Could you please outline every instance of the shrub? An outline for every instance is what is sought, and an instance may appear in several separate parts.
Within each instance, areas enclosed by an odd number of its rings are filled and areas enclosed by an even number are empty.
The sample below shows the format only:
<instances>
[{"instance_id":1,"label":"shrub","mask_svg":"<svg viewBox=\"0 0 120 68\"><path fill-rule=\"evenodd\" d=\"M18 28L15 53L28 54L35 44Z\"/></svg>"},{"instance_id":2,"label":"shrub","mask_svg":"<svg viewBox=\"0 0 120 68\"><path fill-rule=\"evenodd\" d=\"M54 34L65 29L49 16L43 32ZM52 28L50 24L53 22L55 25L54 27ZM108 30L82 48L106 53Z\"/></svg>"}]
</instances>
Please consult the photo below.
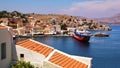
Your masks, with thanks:
<instances>
[{"instance_id":1,"label":"shrub","mask_svg":"<svg viewBox=\"0 0 120 68\"><path fill-rule=\"evenodd\" d=\"M14 65L12 65L12 68L34 68L34 66L29 63L31 62L19 61Z\"/></svg>"}]
</instances>

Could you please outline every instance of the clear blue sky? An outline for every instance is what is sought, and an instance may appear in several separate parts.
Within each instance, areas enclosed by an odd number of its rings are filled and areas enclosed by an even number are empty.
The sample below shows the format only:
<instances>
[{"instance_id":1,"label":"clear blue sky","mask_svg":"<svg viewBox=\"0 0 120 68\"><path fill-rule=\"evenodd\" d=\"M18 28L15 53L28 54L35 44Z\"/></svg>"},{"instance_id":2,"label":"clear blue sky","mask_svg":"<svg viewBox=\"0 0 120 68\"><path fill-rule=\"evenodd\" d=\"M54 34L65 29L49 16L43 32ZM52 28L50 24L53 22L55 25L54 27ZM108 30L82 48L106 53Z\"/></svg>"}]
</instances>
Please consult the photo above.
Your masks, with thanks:
<instances>
[{"instance_id":1,"label":"clear blue sky","mask_svg":"<svg viewBox=\"0 0 120 68\"><path fill-rule=\"evenodd\" d=\"M47 14L51 13L49 14L53 13L60 14L65 14L78 16L93 17L105 17L113 15L120 12L120 7L117 6L120 6L120 1L118 0L99 0L101 1L95 0L1 0L0 3L0 11L4 10L12 12L10 11L17 11L25 13L34 13Z\"/></svg>"},{"instance_id":2,"label":"clear blue sky","mask_svg":"<svg viewBox=\"0 0 120 68\"><path fill-rule=\"evenodd\" d=\"M63 8L68 8L66 7L72 6L70 5L74 2L79 2L83 0L73 0L75 1L71 0L2 0L0 3L0 10L5 10L12 11L16 10L26 12L35 12L39 13L37 12L41 13L42 12L43 13L48 11L48 13L51 13L49 11L52 10L50 11L55 10L56 11Z\"/></svg>"}]
</instances>

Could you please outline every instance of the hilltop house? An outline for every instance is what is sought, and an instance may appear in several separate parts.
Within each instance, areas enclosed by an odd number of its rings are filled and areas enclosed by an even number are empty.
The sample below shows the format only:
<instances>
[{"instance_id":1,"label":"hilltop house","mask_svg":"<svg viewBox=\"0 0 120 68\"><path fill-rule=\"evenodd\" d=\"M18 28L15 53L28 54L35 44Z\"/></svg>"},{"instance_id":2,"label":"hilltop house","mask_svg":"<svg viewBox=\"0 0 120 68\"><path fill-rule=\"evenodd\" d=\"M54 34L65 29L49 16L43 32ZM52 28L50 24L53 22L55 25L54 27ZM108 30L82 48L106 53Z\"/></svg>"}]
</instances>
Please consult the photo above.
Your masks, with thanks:
<instances>
[{"instance_id":1,"label":"hilltop house","mask_svg":"<svg viewBox=\"0 0 120 68\"><path fill-rule=\"evenodd\" d=\"M59 33L61 33L61 26L59 25L55 25L55 31Z\"/></svg>"},{"instance_id":2,"label":"hilltop house","mask_svg":"<svg viewBox=\"0 0 120 68\"><path fill-rule=\"evenodd\" d=\"M21 19L22 18L14 17L16 18L11 18L7 19L9 20L8 26L12 27L14 29L21 27L23 27L23 23Z\"/></svg>"},{"instance_id":3,"label":"hilltop house","mask_svg":"<svg viewBox=\"0 0 120 68\"><path fill-rule=\"evenodd\" d=\"M8 18L2 18L1 17L0 22L2 25L6 25L7 26L9 21Z\"/></svg>"}]
</instances>

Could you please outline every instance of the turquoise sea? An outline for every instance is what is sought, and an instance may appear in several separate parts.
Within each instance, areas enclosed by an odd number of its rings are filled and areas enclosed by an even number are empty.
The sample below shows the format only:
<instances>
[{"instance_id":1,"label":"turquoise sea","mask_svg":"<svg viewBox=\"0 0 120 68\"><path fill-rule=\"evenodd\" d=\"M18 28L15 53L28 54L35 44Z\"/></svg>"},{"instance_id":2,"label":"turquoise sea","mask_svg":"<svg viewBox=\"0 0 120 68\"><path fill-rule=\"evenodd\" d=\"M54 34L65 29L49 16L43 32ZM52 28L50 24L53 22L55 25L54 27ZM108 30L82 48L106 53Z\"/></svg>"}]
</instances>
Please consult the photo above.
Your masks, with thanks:
<instances>
[{"instance_id":1,"label":"turquoise sea","mask_svg":"<svg viewBox=\"0 0 120 68\"><path fill-rule=\"evenodd\" d=\"M107 37L96 37L92 36L89 42L90 43L83 43L71 37L63 36L60 37L56 36L45 36L41 37L33 38L35 40L43 43L53 47L66 53L74 55L81 56L89 57L93 58L92 63L92 68L120 68L120 26L110 26L112 29L112 31L101 31L107 33L111 36ZM96 31L92 31L93 34Z\"/></svg>"}]
</instances>

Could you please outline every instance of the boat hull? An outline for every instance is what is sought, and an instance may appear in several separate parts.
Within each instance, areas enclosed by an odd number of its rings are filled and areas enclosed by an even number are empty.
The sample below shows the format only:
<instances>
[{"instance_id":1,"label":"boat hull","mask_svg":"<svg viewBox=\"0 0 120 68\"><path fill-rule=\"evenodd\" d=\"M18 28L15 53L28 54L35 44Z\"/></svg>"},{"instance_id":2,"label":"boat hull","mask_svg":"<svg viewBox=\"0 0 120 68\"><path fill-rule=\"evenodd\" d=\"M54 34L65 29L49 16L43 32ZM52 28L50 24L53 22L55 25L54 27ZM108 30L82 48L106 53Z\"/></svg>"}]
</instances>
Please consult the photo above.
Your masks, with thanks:
<instances>
[{"instance_id":1,"label":"boat hull","mask_svg":"<svg viewBox=\"0 0 120 68\"><path fill-rule=\"evenodd\" d=\"M109 37L109 35L107 34L96 34L93 36L98 37Z\"/></svg>"},{"instance_id":2,"label":"boat hull","mask_svg":"<svg viewBox=\"0 0 120 68\"><path fill-rule=\"evenodd\" d=\"M72 38L73 37L76 39L80 41L88 42L90 39L90 37L78 36L74 34L72 34Z\"/></svg>"}]
</instances>

